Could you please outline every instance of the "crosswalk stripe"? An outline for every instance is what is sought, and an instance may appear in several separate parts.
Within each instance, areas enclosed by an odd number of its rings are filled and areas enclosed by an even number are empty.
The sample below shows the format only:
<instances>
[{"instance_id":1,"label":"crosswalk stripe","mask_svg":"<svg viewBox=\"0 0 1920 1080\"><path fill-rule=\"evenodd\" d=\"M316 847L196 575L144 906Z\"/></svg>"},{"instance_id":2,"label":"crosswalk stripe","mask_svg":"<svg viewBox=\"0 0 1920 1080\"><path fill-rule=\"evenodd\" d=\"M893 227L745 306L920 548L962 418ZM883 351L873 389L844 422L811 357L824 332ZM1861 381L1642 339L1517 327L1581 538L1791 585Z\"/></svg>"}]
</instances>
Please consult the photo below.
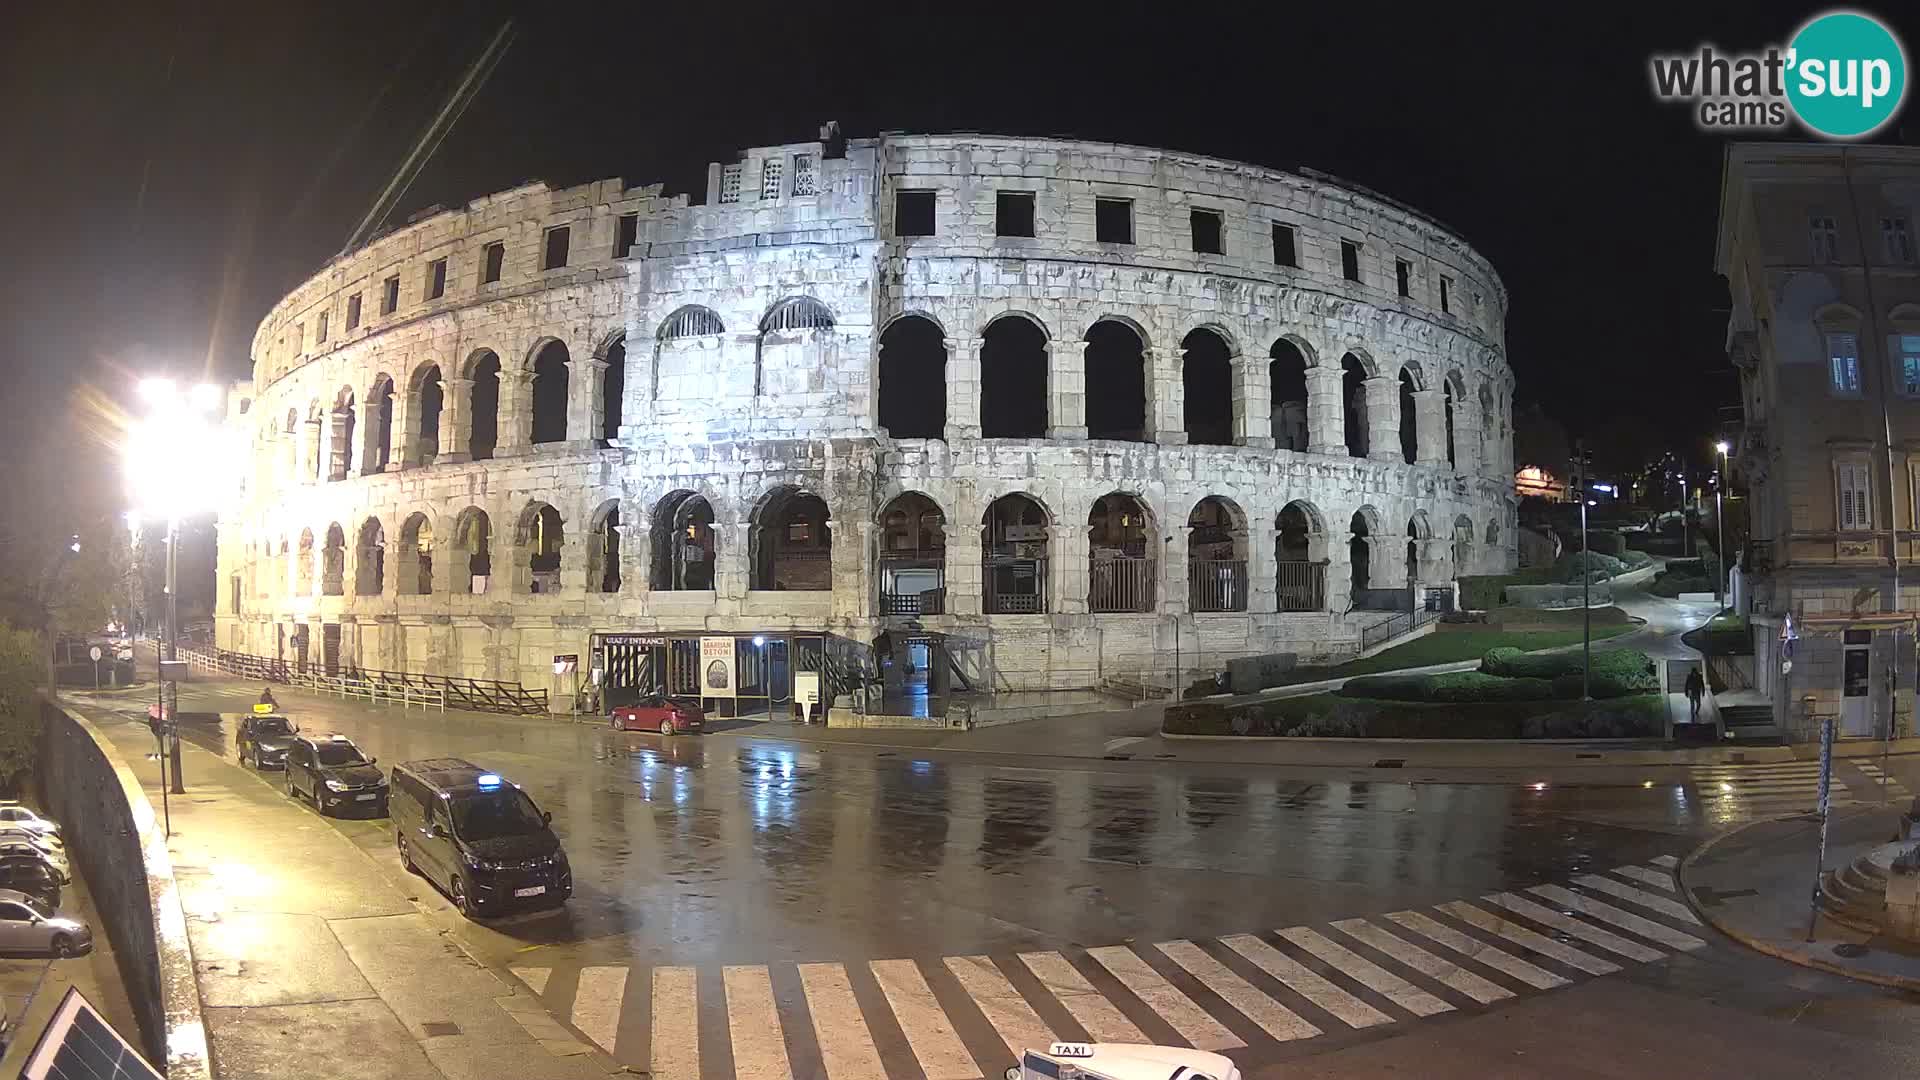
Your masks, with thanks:
<instances>
[{"instance_id":1,"label":"crosswalk stripe","mask_svg":"<svg viewBox=\"0 0 1920 1080\"><path fill-rule=\"evenodd\" d=\"M1700 938L1678 931L1592 898L1555 885L1536 886L1528 891L1554 902L1562 904L1585 915L1602 920L1647 940L1681 950L1693 950L1705 947L1706 942Z\"/></svg>"},{"instance_id":2,"label":"crosswalk stripe","mask_svg":"<svg viewBox=\"0 0 1920 1080\"><path fill-rule=\"evenodd\" d=\"M791 1080L792 1073L767 967L754 965L727 965L722 970L736 1080Z\"/></svg>"},{"instance_id":3,"label":"crosswalk stripe","mask_svg":"<svg viewBox=\"0 0 1920 1080\"><path fill-rule=\"evenodd\" d=\"M1258 989L1188 940L1158 943L1155 948L1195 977L1210 990L1277 1040L1287 1041L1321 1035L1319 1029Z\"/></svg>"},{"instance_id":4,"label":"crosswalk stripe","mask_svg":"<svg viewBox=\"0 0 1920 1080\"><path fill-rule=\"evenodd\" d=\"M797 966L828 1080L857 1080L884 1075L885 1071L845 969L837 963L804 963Z\"/></svg>"},{"instance_id":5,"label":"crosswalk stripe","mask_svg":"<svg viewBox=\"0 0 1920 1080\"><path fill-rule=\"evenodd\" d=\"M1640 890L1597 875L1588 874L1574 878L1575 884L1594 889L1631 902L1639 906L1690 924L1699 925L1699 920L1685 904Z\"/></svg>"},{"instance_id":6,"label":"crosswalk stripe","mask_svg":"<svg viewBox=\"0 0 1920 1080\"><path fill-rule=\"evenodd\" d=\"M1409 930L1422 935L1453 951L1519 980L1534 988L1544 990L1569 985L1569 980L1438 922L1417 911L1389 913L1386 918Z\"/></svg>"},{"instance_id":7,"label":"crosswalk stripe","mask_svg":"<svg viewBox=\"0 0 1920 1080\"><path fill-rule=\"evenodd\" d=\"M1245 1043L1220 1024L1131 950L1123 946L1107 946L1088 949L1088 955L1118 979L1133 995L1146 1004L1190 1045L1197 1049L1215 1051L1243 1047Z\"/></svg>"},{"instance_id":8,"label":"crosswalk stripe","mask_svg":"<svg viewBox=\"0 0 1920 1080\"><path fill-rule=\"evenodd\" d=\"M981 1075L971 1056L948 1020L914 960L872 960L869 965L927 1080L973 1080Z\"/></svg>"},{"instance_id":9,"label":"crosswalk stripe","mask_svg":"<svg viewBox=\"0 0 1920 1080\"><path fill-rule=\"evenodd\" d=\"M1666 954L1623 938L1611 932L1551 910L1511 893L1488 894L1484 899L1535 921L1635 961L1648 962L1664 958Z\"/></svg>"},{"instance_id":10,"label":"crosswalk stripe","mask_svg":"<svg viewBox=\"0 0 1920 1080\"><path fill-rule=\"evenodd\" d=\"M1278 932L1282 937L1323 961L1332 965L1343 974L1380 994L1418 1016L1429 1016L1453 1010L1453 1006L1365 959L1343 946L1307 927L1295 927Z\"/></svg>"},{"instance_id":11,"label":"crosswalk stripe","mask_svg":"<svg viewBox=\"0 0 1920 1080\"><path fill-rule=\"evenodd\" d=\"M1458 901L1439 905L1438 909L1459 918L1463 921L1520 945L1534 952L1594 975L1612 974L1622 969L1617 965L1526 929L1506 918L1491 914L1468 903Z\"/></svg>"},{"instance_id":12,"label":"crosswalk stripe","mask_svg":"<svg viewBox=\"0 0 1920 1080\"><path fill-rule=\"evenodd\" d=\"M1094 1041L1145 1043L1150 1040L1105 997L1099 993L1071 963L1058 952L1032 952L1019 954L1023 963L1067 1009Z\"/></svg>"},{"instance_id":13,"label":"crosswalk stripe","mask_svg":"<svg viewBox=\"0 0 1920 1080\"><path fill-rule=\"evenodd\" d=\"M1464 969L1362 919L1335 921L1332 925L1351 937L1380 951L1412 969L1435 979L1482 1004L1513 997L1512 992Z\"/></svg>"},{"instance_id":14,"label":"crosswalk stripe","mask_svg":"<svg viewBox=\"0 0 1920 1080\"><path fill-rule=\"evenodd\" d=\"M1670 855L1655 856L1648 861L1654 864L1669 868L1673 868L1677 866L1679 862L1677 857Z\"/></svg>"},{"instance_id":15,"label":"crosswalk stripe","mask_svg":"<svg viewBox=\"0 0 1920 1080\"><path fill-rule=\"evenodd\" d=\"M987 956L945 957L945 963L1016 1058L1028 1048L1054 1042L1054 1034Z\"/></svg>"},{"instance_id":16,"label":"crosswalk stripe","mask_svg":"<svg viewBox=\"0 0 1920 1080\"><path fill-rule=\"evenodd\" d=\"M1745 782L1725 784L1720 793L1729 795L1745 793L1750 794L1795 794L1809 792L1817 792L1819 786L1816 781L1797 782Z\"/></svg>"},{"instance_id":17,"label":"crosswalk stripe","mask_svg":"<svg viewBox=\"0 0 1920 1080\"><path fill-rule=\"evenodd\" d=\"M658 967L653 969L650 1024L651 1035L650 1068L652 1076L661 1080L699 1080L700 1066L697 1015L697 970L692 967Z\"/></svg>"},{"instance_id":18,"label":"crosswalk stripe","mask_svg":"<svg viewBox=\"0 0 1920 1080\"><path fill-rule=\"evenodd\" d=\"M572 1008L571 1023L611 1055L614 1049L628 972L625 966L591 966L580 969L579 984Z\"/></svg>"},{"instance_id":19,"label":"crosswalk stripe","mask_svg":"<svg viewBox=\"0 0 1920 1080\"><path fill-rule=\"evenodd\" d=\"M1243 934L1220 938L1221 942L1268 974L1351 1027L1362 1028L1393 1022L1391 1017L1345 991L1256 936Z\"/></svg>"},{"instance_id":20,"label":"crosswalk stripe","mask_svg":"<svg viewBox=\"0 0 1920 1080\"><path fill-rule=\"evenodd\" d=\"M1637 866L1616 867L1612 872L1627 878L1671 892L1676 891L1676 884L1670 873L1653 871Z\"/></svg>"},{"instance_id":21,"label":"crosswalk stripe","mask_svg":"<svg viewBox=\"0 0 1920 1080\"><path fill-rule=\"evenodd\" d=\"M552 972L551 968L511 967L510 971L528 985L535 995L540 995L544 993Z\"/></svg>"}]
</instances>

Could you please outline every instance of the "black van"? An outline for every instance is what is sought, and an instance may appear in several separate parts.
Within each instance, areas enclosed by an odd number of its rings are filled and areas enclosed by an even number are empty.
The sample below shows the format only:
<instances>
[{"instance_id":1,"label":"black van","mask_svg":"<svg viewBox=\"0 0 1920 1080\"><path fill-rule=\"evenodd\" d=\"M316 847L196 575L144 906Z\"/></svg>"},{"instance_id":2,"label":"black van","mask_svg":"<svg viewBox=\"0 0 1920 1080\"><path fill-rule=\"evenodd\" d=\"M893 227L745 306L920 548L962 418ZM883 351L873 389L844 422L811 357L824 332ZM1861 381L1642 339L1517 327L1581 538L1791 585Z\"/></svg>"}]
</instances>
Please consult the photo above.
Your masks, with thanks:
<instances>
[{"instance_id":1,"label":"black van","mask_svg":"<svg viewBox=\"0 0 1920 1080\"><path fill-rule=\"evenodd\" d=\"M390 779L390 813L395 825L397 846L403 865L440 886L463 914L473 917L523 908L559 907L572 895L571 869L559 841L550 828L551 815L541 812L520 787L463 759L444 758L404 762L394 767Z\"/></svg>"}]
</instances>

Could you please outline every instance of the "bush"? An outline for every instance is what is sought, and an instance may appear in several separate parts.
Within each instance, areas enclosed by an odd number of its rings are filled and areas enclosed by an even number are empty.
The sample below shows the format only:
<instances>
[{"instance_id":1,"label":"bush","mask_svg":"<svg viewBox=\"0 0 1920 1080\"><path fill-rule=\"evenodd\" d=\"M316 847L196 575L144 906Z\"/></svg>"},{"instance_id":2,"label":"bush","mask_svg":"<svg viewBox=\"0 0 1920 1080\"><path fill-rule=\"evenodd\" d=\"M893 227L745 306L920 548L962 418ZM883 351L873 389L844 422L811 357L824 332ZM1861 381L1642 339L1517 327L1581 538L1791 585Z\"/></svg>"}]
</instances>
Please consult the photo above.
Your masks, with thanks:
<instances>
[{"instance_id":1,"label":"bush","mask_svg":"<svg viewBox=\"0 0 1920 1080\"><path fill-rule=\"evenodd\" d=\"M1677 597L1683 593L1712 593L1715 588L1715 582L1711 577L1680 574L1667 570L1657 575L1648 586L1648 590L1651 594L1671 599Z\"/></svg>"},{"instance_id":2,"label":"bush","mask_svg":"<svg viewBox=\"0 0 1920 1080\"><path fill-rule=\"evenodd\" d=\"M1226 705L1218 702L1201 701L1173 705L1166 708L1163 714L1163 731L1178 734L1229 734L1229 711Z\"/></svg>"},{"instance_id":3,"label":"bush","mask_svg":"<svg viewBox=\"0 0 1920 1080\"><path fill-rule=\"evenodd\" d=\"M1526 653L1516 649L1502 648L1490 651L1482 661L1481 672L1494 676L1535 681L1550 680L1551 696L1566 699L1578 699L1581 693L1582 653L1573 650L1551 653ZM1654 663L1644 652L1631 649L1603 649L1592 652L1588 692L1595 698L1609 698L1659 690Z\"/></svg>"},{"instance_id":4,"label":"bush","mask_svg":"<svg viewBox=\"0 0 1920 1080\"><path fill-rule=\"evenodd\" d=\"M1388 674L1354 678L1346 681L1336 693L1345 697L1406 701L1431 701L1431 675L1400 675Z\"/></svg>"},{"instance_id":5,"label":"bush","mask_svg":"<svg viewBox=\"0 0 1920 1080\"><path fill-rule=\"evenodd\" d=\"M1367 719L1357 714L1344 714L1337 710L1331 713L1312 716L1286 730L1285 735L1289 737L1321 737L1350 738L1365 737L1368 733Z\"/></svg>"},{"instance_id":6,"label":"bush","mask_svg":"<svg viewBox=\"0 0 1920 1080\"><path fill-rule=\"evenodd\" d=\"M1703 558L1699 557L1668 559L1664 572L1684 576L1705 576L1707 572Z\"/></svg>"},{"instance_id":7,"label":"bush","mask_svg":"<svg viewBox=\"0 0 1920 1080\"><path fill-rule=\"evenodd\" d=\"M1592 582L1606 580L1625 572L1625 564L1620 558L1595 552L1577 552L1562 556L1556 563L1555 568L1561 583L1578 583L1583 580L1583 575L1591 575Z\"/></svg>"},{"instance_id":8,"label":"bush","mask_svg":"<svg viewBox=\"0 0 1920 1080\"><path fill-rule=\"evenodd\" d=\"M1531 739L1638 738L1663 736L1665 729L1665 704L1659 697L1642 697L1623 701L1573 708L1528 717L1521 722L1521 737Z\"/></svg>"},{"instance_id":9,"label":"bush","mask_svg":"<svg viewBox=\"0 0 1920 1080\"><path fill-rule=\"evenodd\" d=\"M1409 702L1480 703L1546 700L1552 696L1552 685L1544 678L1508 678L1476 672L1459 672L1435 675L1390 675L1363 677L1349 680L1336 693L1342 697Z\"/></svg>"}]
</instances>

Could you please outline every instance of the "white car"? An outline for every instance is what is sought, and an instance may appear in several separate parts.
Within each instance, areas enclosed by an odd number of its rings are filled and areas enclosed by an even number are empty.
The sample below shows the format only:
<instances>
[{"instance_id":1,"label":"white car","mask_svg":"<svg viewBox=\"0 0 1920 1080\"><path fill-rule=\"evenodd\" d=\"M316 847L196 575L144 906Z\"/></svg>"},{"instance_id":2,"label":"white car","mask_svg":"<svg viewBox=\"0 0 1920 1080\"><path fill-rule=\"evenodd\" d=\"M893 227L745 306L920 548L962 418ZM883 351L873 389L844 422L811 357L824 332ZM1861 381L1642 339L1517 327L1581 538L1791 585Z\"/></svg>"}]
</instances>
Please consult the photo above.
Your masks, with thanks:
<instances>
[{"instance_id":1,"label":"white car","mask_svg":"<svg viewBox=\"0 0 1920 1080\"><path fill-rule=\"evenodd\" d=\"M1221 1054L1191 1049L1143 1044L1054 1042L1045 1051L1027 1050L1022 1056L1022 1062L1005 1070L1006 1080L1242 1080L1242 1074L1232 1061Z\"/></svg>"},{"instance_id":2,"label":"white car","mask_svg":"<svg viewBox=\"0 0 1920 1080\"><path fill-rule=\"evenodd\" d=\"M0 803L0 828L10 828L16 831L27 831L42 835L57 836L61 829L57 823L41 817L31 809L16 802Z\"/></svg>"},{"instance_id":3,"label":"white car","mask_svg":"<svg viewBox=\"0 0 1920 1080\"><path fill-rule=\"evenodd\" d=\"M70 884L72 879L70 865L64 851L35 841L37 839L26 833L0 834L0 858L11 856L35 858L44 862L57 873L62 884Z\"/></svg>"}]
</instances>

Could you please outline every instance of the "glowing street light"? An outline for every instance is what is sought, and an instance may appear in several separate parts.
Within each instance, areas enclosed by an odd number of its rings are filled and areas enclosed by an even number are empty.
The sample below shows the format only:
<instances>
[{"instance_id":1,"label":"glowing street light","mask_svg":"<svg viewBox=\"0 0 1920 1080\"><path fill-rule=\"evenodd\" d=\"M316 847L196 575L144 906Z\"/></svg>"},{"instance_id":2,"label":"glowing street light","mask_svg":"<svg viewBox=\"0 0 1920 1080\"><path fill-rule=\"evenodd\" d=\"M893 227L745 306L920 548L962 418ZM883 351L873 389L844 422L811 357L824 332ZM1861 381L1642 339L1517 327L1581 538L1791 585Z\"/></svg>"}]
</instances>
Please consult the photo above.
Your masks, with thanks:
<instances>
[{"instance_id":1,"label":"glowing street light","mask_svg":"<svg viewBox=\"0 0 1920 1080\"><path fill-rule=\"evenodd\" d=\"M1730 569L1725 548L1725 530L1723 506L1723 491L1727 459L1730 448L1729 442L1723 440L1715 442L1715 448L1719 456L1720 467L1715 476L1716 522L1718 533L1717 551L1716 596L1718 605L1725 606L1725 586Z\"/></svg>"}]
</instances>

